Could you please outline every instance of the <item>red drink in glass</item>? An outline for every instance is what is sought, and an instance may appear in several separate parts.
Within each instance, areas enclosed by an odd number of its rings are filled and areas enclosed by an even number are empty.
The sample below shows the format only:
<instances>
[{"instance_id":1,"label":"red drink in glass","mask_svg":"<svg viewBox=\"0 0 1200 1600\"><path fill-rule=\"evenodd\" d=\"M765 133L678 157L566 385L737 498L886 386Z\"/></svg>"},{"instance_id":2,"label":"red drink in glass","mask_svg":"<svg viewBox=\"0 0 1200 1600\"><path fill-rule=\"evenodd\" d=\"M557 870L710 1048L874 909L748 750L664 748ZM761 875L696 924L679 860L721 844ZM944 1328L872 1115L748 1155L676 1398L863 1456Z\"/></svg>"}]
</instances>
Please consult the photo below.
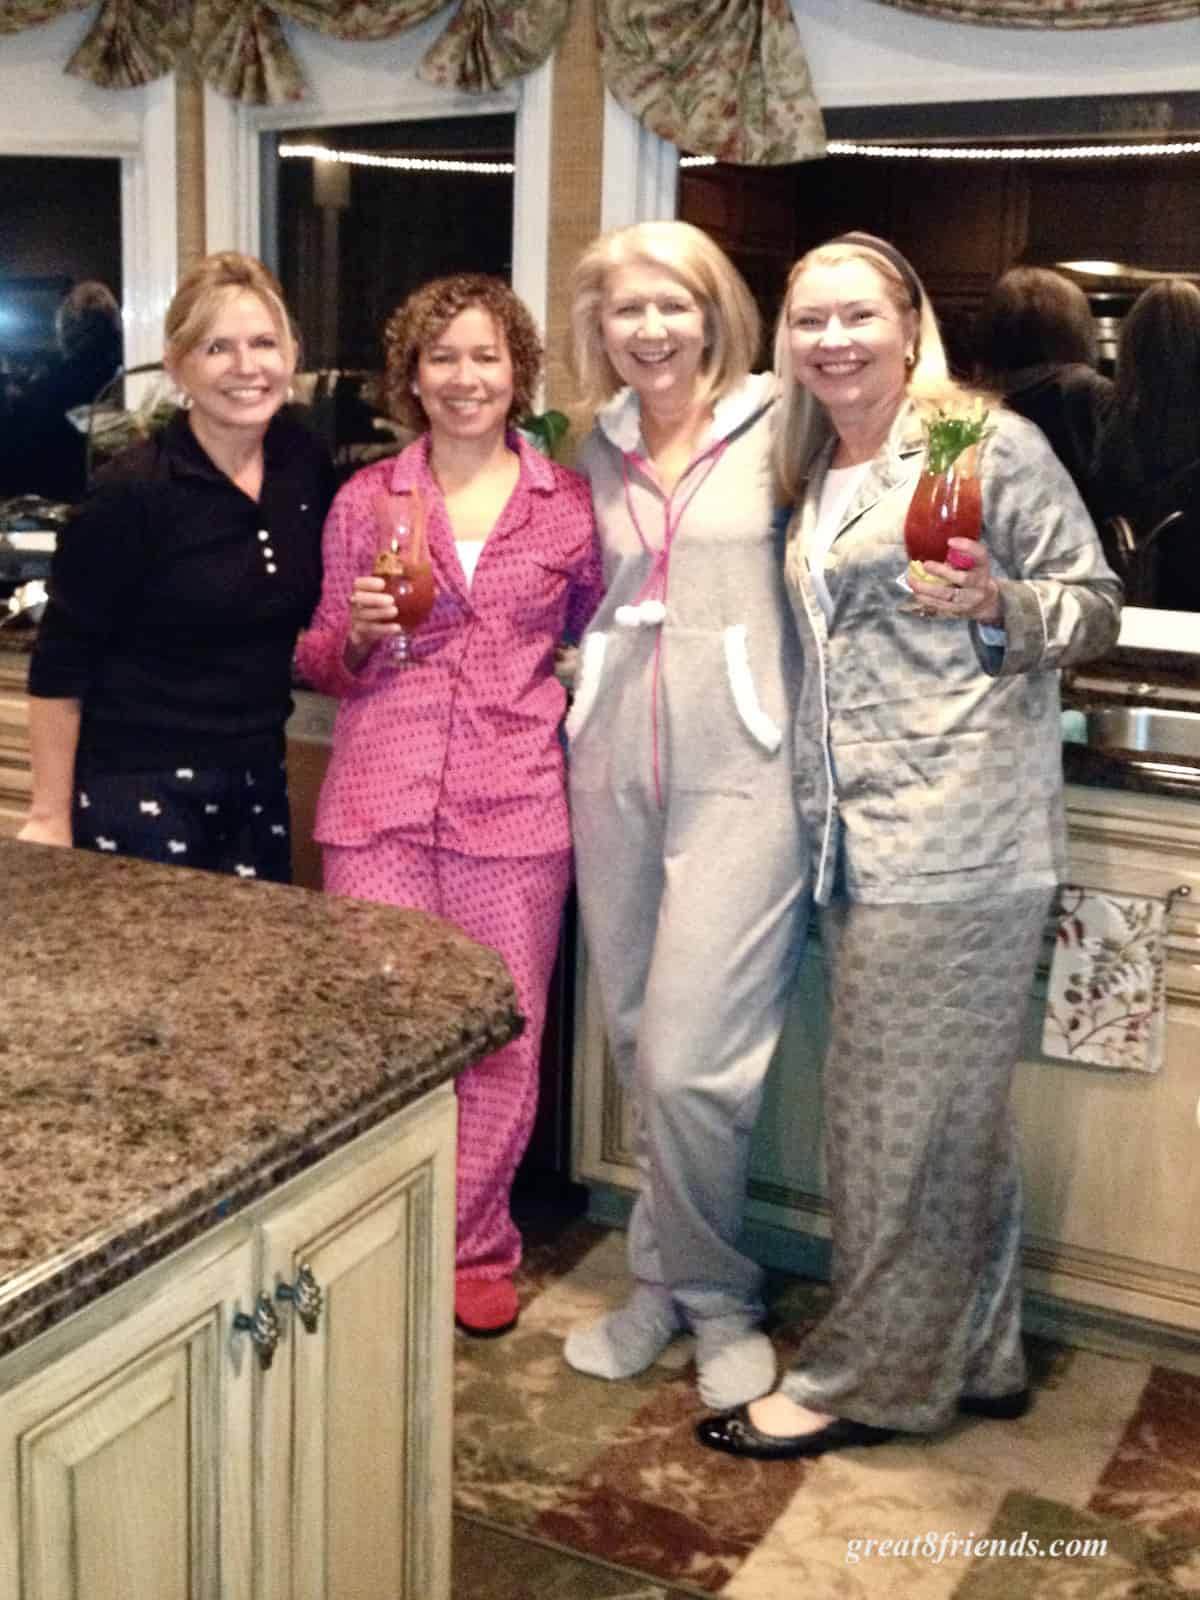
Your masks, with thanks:
<instances>
[{"instance_id":1,"label":"red drink in glass","mask_svg":"<svg viewBox=\"0 0 1200 1600\"><path fill-rule=\"evenodd\" d=\"M431 565L406 562L401 555L389 550L378 552L375 559L374 575L385 578L385 591L393 600L397 609L396 623L410 632L421 626L429 616L437 595Z\"/></svg>"},{"instance_id":2,"label":"red drink in glass","mask_svg":"<svg viewBox=\"0 0 1200 1600\"><path fill-rule=\"evenodd\" d=\"M979 479L960 456L942 473L922 472L907 513L904 532L906 552L911 560L945 562L950 538L959 537L978 540L982 525L982 499Z\"/></svg>"},{"instance_id":3,"label":"red drink in glass","mask_svg":"<svg viewBox=\"0 0 1200 1600\"><path fill-rule=\"evenodd\" d=\"M410 647L412 633L426 621L435 602L436 589L425 527L425 508L419 490L415 487L403 493L378 495L374 505L378 536L371 575L384 579L385 590L395 603L397 612L395 620L401 631L392 637L385 647L385 658L392 666L407 667L415 662Z\"/></svg>"}]
</instances>

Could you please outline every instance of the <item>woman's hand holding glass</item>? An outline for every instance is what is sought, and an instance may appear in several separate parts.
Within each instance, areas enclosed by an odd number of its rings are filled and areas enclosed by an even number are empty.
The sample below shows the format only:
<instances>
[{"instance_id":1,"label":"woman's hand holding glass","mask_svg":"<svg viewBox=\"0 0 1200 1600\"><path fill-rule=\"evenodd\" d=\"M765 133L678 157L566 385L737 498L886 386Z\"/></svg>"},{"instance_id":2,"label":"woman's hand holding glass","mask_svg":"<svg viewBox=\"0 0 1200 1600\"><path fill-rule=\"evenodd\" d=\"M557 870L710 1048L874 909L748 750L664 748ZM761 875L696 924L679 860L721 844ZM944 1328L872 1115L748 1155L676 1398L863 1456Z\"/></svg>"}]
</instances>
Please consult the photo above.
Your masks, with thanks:
<instances>
[{"instance_id":1,"label":"woman's hand holding glass","mask_svg":"<svg viewBox=\"0 0 1200 1600\"><path fill-rule=\"evenodd\" d=\"M401 494L380 494L375 501L377 544L371 574L382 582L384 592L393 604L395 626L391 640L383 647L387 665L400 668L412 666L411 634L425 622L437 597L425 525L425 505L416 486Z\"/></svg>"},{"instance_id":2,"label":"woman's hand holding glass","mask_svg":"<svg viewBox=\"0 0 1200 1600\"><path fill-rule=\"evenodd\" d=\"M989 625L1003 625L1003 610L998 586L991 573L987 548L980 540L958 537L949 539L946 561L927 560L909 565L907 582L919 605L928 615Z\"/></svg>"},{"instance_id":3,"label":"woman's hand holding glass","mask_svg":"<svg viewBox=\"0 0 1200 1600\"><path fill-rule=\"evenodd\" d=\"M348 653L352 665L359 666L372 649L383 640L394 638L401 632L397 619L397 608L393 599L387 592L384 578L364 575L355 578L349 602L351 619L347 637Z\"/></svg>"},{"instance_id":4,"label":"woman's hand holding glass","mask_svg":"<svg viewBox=\"0 0 1200 1600\"><path fill-rule=\"evenodd\" d=\"M374 505L377 539L371 574L355 578L350 597L351 620L346 647L347 664L355 671L373 647L383 644L387 665L404 668L413 664L409 636L426 620L437 596L425 529L425 509L419 491L415 488L402 494L379 494Z\"/></svg>"},{"instance_id":5,"label":"woman's hand holding glass","mask_svg":"<svg viewBox=\"0 0 1200 1600\"><path fill-rule=\"evenodd\" d=\"M974 612L987 590L987 556L980 539L983 519L982 493L979 475L979 443L985 435L986 413L977 399L973 415L955 417L940 410L924 422L925 458L905 517L904 542L909 561L905 581L917 602L903 604L900 610L924 616L946 616L983 621ZM984 585L968 583L967 575L983 561ZM998 592L986 598L998 605Z\"/></svg>"}]
</instances>

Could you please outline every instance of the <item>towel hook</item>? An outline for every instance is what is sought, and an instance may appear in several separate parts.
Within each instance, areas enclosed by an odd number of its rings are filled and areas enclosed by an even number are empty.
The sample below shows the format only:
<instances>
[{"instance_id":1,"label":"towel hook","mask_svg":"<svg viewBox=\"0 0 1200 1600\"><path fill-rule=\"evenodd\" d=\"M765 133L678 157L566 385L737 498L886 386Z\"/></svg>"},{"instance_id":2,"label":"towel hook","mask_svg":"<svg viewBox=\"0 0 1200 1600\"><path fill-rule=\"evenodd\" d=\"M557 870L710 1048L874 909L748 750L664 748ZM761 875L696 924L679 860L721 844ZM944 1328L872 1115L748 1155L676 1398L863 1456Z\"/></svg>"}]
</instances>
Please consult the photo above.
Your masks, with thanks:
<instances>
[{"instance_id":1,"label":"towel hook","mask_svg":"<svg viewBox=\"0 0 1200 1600\"><path fill-rule=\"evenodd\" d=\"M1073 882L1065 882L1058 885L1059 895L1064 891L1073 891L1081 895L1090 894L1102 894L1116 893L1110 887L1084 884ZM1147 898L1161 898L1169 915L1175 900L1190 898L1192 891L1188 884L1181 884L1161 896L1148 896Z\"/></svg>"}]
</instances>

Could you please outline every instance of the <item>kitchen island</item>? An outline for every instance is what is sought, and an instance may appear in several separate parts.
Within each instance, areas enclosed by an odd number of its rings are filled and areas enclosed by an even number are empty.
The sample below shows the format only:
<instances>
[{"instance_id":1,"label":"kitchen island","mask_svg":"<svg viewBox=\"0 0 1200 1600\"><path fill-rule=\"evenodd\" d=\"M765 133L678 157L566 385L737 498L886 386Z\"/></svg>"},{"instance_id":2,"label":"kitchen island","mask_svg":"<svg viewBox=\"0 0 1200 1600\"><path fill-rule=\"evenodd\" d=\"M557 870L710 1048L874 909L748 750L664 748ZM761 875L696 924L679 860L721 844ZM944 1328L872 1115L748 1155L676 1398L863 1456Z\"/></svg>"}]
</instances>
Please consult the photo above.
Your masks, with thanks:
<instances>
[{"instance_id":1,"label":"kitchen island","mask_svg":"<svg viewBox=\"0 0 1200 1600\"><path fill-rule=\"evenodd\" d=\"M0 1432L7 1465L0 1477L0 1598L246 1596L442 1597L447 1595L455 1074L510 1039L520 1027L511 981L500 959L437 918L204 873L0 840L6 898L5 1011L0 1050Z\"/></svg>"}]
</instances>

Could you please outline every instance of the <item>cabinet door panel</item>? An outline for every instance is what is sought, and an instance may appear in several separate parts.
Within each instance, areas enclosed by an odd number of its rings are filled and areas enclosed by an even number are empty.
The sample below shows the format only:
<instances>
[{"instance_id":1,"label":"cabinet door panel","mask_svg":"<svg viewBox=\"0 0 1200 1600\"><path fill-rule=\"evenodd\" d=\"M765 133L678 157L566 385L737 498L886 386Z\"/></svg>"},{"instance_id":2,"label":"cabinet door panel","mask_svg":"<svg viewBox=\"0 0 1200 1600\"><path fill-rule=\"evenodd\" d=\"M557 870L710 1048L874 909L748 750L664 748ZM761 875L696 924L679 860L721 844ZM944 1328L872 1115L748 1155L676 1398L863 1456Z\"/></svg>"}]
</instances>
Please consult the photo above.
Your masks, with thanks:
<instances>
[{"instance_id":1,"label":"cabinet door panel","mask_svg":"<svg viewBox=\"0 0 1200 1600\"><path fill-rule=\"evenodd\" d=\"M277 1362L291 1370L291 1402L272 1372L263 1377L262 1549L270 1554L260 1573L260 1593L268 1600L432 1600L445 1594L448 1557L454 1101L444 1094L414 1116L390 1145L264 1223L266 1284L293 1283L303 1263L322 1290L323 1306L317 1331L306 1332L298 1316L284 1310L284 1342Z\"/></svg>"},{"instance_id":2,"label":"cabinet door panel","mask_svg":"<svg viewBox=\"0 0 1200 1600\"><path fill-rule=\"evenodd\" d=\"M190 1600L187 1542L178 1533L192 1525L189 1501L189 1369L192 1355L205 1362L204 1329L186 1343L150 1359L122 1377L104 1397L84 1399L74 1414L53 1417L22 1442L22 1476L33 1488L29 1517L32 1590L39 1597L87 1596L87 1600L122 1600L130 1594L154 1594L158 1600Z\"/></svg>"},{"instance_id":3,"label":"cabinet door panel","mask_svg":"<svg viewBox=\"0 0 1200 1600\"><path fill-rule=\"evenodd\" d=\"M409 1247L413 1207L423 1203L421 1176L402 1184L371 1211L310 1250L310 1266L325 1289L327 1326L323 1340L299 1335L294 1344L295 1415L297 1427L296 1511L300 1528L322 1530L323 1560L301 1559L293 1591L296 1600L320 1600L335 1594L342 1600L388 1600L403 1593L408 1488L403 1443L407 1428L407 1337L405 1305L412 1268Z\"/></svg>"},{"instance_id":4,"label":"cabinet door panel","mask_svg":"<svg viewBox=\"0 0 1200 1600\"><path fill-rule=\"evenodd\" d=\"M249 1358L230 1354L230 1321L236 1301L251 1302L253 1250L248 1238L238 1249L160 1290L91 1340L8 1392L0 1404L0 1445L18 1470L0 1493L0 1529L20 1527L20 1564L16 1564L17 1538L0 1560L0 1600L130 1600L131 1595L175 1600L249 1600Z\"/></svg>"}]
</instances>

